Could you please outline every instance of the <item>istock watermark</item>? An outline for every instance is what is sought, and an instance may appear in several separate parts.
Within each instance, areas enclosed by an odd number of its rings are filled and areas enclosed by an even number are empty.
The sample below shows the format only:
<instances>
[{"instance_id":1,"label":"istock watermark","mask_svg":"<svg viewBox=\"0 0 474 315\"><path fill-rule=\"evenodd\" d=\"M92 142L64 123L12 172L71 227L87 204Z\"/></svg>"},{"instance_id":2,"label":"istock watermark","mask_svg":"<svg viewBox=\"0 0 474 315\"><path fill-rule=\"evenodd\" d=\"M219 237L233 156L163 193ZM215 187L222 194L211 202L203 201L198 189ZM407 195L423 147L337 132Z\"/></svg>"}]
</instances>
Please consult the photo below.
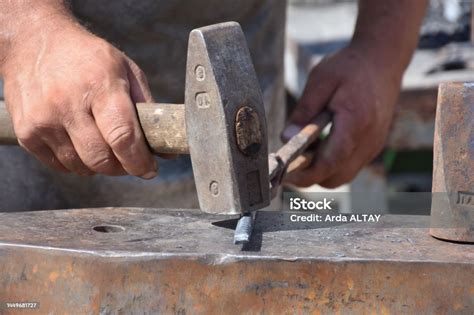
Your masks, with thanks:
<instances>
[{"instance_id":1,"label":"istock watermark","mask_svg":"<svg viewBox=\"0 0 474 315\"><path fill-rule=\"evenodd\" d=\"M316 201L308 200L301 198L297 197L295 198L290 198L289 200L290 206L290 210L304 210L308 211L319 210L333 210L332 204L334 201L334 199L328 200L330 199L324 198L322 200Z\"/></svg>"},{"instance_id":2,"label":"istock watermark","mask_svg":"<svg viewBox=\"0 0 474 315\"><path fill-rule=\"evenodd\" d=\"M316 227L351 226L356 227L357 224L364 224L373 227L379 226L385 214L389 214L389 212L383 209L377 199L379 199L377 195L361 195L345 192L320 192L316 193L305 191L303 195L292 192L285 192L283 195L283 212L287 212L283 215L290 223Z\"/></svg>"},{"instance_id":3,"label":"istock watermark","mask_svg":"<svg viewBox=\"0 0 474 315\"><path fill-rule=\"evenodd\" d=\"M276 211L290 223L294 223L302 229L302 226L315 228L334 227L342 227L346 228L357 227L361 224L368 228L384 228L384 221L389 220L391 225L408 228L428 228L434 226L438 228L456 228L446 221L434 222L429 217L432 207L446 208L451 204L460 205L466 209L474 209L474 193L462 191L432 193L428 192L404 192L388 191L383 193L379 192L360 192L356 191L348 192L344 191L336 192L312 192L307 189L300 191L287 191L283 193L282 206ZM398 220L400 215L411 216L417 216L416 220ZM389 216L395 216L391 220ZM470 222L466 220L466 226Z\"/></svg>"}]
</instances>

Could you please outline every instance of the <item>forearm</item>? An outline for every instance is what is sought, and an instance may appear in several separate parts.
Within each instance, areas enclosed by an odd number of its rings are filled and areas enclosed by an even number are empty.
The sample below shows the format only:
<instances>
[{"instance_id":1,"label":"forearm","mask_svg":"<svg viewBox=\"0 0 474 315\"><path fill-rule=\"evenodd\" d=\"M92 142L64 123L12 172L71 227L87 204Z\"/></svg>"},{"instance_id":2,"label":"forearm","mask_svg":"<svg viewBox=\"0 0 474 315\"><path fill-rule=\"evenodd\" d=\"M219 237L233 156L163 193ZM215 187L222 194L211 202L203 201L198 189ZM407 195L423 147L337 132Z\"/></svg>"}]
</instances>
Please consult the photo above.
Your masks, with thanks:
<instances>
[{"instance_id":1,"label":"forearm","mask_svg":"<svg viewBox=\"0 0 474 315\"><path fill-rule=\"evenodd\" d=\"M420 26L429 0L359 0L359 13L355 30L351 45L361 47L380 69L385 69L401 79L402 74L410 62L412 55L417 46Z\"/></svg>"},{"instance_id":2,"label":"forearm","mask_svg":"<svg viewBox=\"0 0 474 315\"><path fill-rule=\"evenodd\" d=\"M15 47L25 42L28 37L44 33L52 29L56 26L62 25L65 23L75 24L74 20L67 7L64 0L2 0L0 3L0 75L2 72L2 67L5 62L12 53Z\"/></svg>"}]
</instances>

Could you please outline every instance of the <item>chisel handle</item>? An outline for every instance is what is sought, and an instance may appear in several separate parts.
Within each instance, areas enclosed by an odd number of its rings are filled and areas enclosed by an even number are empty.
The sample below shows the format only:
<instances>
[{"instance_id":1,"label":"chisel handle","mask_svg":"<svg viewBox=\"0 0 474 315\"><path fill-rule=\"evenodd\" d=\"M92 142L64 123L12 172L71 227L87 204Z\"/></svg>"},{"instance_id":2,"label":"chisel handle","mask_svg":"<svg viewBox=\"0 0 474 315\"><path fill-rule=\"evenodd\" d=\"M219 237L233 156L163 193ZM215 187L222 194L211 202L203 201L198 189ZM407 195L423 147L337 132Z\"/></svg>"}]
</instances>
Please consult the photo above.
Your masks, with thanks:
<instances>
[{"instance_id":1,"label":"chisel handle","mask_svg":"<svg viewBox=\"0 0 474 315\"><path fill-rule=\"evenodd\" d=\"M305 151L309 146L316 141L323 131L332 121L332 113L326 110L318 114L316 118L302 129L299 133L294 136L283 146L275 153L269 154L269 174L271 195L273 199L277 194L278 188L285 176L290 173L303 170L310 166L314 158L314 153Z\"/></svg>"},{"instance_id":2,"label":"chisel handle","mask_svg":"<svg viewBox=\"0 0 474 315\"><path fill-rule=\"evenodd\" d=\"M311 144L315 142L322 132L331 121L332 119L332 114L328 111L323 111L307 126L295 137L300 145L293 146L293 150L286 151L286 155L290 161L286 170L286 174L288 174L306 169L311 165L315 157L315 151L305 151ZM280 153L283 154L284 148Z\"/></svg>"},{"instance_id":3,"label":"chisel handle","mask_svg":"<svg viewBox=\"0 0 474 315\"><path fill-rule=\"evenodd\" d=\"M136 107L139 120L146 139L151 149L155 153L178 154L189 154L185 122L185 112L183 104L137 103ZM10 116L5 106L4 102L0 102L0 145L13 145L18 144Z\"/></svg>"},{"instance_id":4,"label":"chisel handle","mask_svg":"<svg viewBox=\"0 0 474 315\"><path fill-rule=\"evenodd\" d=\"M324 111L319 113L315 119L310 123L303 128L299 133L292 138L282 147L278 150L276 154L280 157L283 163L287 166L294 161L303 154L310 145L315 142L322 132L331 121L332 119L332 114L328 111ZM308 158L310 156L305 156Z\"/></svg>"}]
</instances>

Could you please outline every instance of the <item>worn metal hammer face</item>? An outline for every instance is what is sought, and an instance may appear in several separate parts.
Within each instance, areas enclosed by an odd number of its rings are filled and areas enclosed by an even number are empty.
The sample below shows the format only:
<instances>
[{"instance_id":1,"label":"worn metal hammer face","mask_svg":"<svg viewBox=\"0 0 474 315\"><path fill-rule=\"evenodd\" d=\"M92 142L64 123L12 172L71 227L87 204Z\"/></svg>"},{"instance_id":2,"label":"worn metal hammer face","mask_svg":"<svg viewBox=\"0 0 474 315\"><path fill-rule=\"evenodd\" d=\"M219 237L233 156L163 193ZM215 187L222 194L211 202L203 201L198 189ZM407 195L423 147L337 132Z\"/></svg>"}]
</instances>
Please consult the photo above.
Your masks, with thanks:
<instances>
[{"instance_id":1,"label":"worn metal hammer face","mask_svg":"<svg viewBox=\"0 0 474 315\"><path fill-rule=\"evenodd\" d=\"M189 40L186 81L185 104L186 127L195 181L201 210L212 213L229 214L238 214L262 208L268 205L270 201L268 171L267 130L262 95L244 35L239 24L234 22L229 22L196 29L191 32Z\"/></svg>"}]
</instances>

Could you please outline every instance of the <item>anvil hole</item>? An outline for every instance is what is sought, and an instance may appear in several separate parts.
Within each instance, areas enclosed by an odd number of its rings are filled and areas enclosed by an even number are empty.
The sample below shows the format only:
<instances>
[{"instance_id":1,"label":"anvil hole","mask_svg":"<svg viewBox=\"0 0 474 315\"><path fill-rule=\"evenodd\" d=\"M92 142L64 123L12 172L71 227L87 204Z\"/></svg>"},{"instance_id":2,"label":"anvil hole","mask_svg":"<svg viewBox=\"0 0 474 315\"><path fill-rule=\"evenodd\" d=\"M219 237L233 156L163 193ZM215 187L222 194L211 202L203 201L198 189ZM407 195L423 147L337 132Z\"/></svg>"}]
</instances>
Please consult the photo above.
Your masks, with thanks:
<instances>
[{"instance_id":1,"label":"anvil hole","mask_svg":"<svg viewBox=\"0 0 474 315\"><path fill-rule=\"evenodd\" d=\"M121 226L113 225L101 225L93 227L93 230L103 233L112 233L121 232L125 230L125 228Z\"/></svg>"}]
</instances>

